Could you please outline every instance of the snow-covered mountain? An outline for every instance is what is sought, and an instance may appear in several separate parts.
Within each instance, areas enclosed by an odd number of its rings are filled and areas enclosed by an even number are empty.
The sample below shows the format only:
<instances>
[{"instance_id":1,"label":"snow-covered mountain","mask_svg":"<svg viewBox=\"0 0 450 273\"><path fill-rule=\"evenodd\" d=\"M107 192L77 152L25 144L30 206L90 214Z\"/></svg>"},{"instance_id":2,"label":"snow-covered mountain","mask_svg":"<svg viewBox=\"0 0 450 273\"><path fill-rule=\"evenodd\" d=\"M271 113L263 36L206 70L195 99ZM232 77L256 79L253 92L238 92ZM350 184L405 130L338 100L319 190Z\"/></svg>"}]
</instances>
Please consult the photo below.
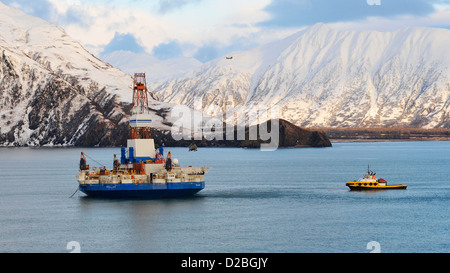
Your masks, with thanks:
<instances>
[{"instance_id":1,"label":"snow-covered mountain","mask_svg":"<svg viewBox=\"0 0 450 273\"><path fill-rule=\"evenodd\" d=\"M168 102L188 105L192 107L201 98L203 108L220 107L226 113L236 112L240 116L255 109L261 109L279 106L280 117L299 126L322 127L386 127L397 126L430 128L439 127L450 128L450 30L434 28L408 28L393 32L359 31L337 31L323 24L317 24L287 38L246 51L234 52L205 64L201 67L179 78L160 83L154 90L159 99Z\"/></svg>"},{"instance_id":2,"label":"snow-covered mountain","mask_svg":"<svg viewBox=\"0 0 450 273\"><path fill-rule=\"evenodd\" d=\"M191 57L181 57L164 60L159 60L153 56L147 53L138 53L122 50L118 50L101 56L102 60L114 66L119 68L123 71L132 75L137 71L145 71L146 73L147 81L153 82L167 80L172 78L179 77L190 71L200 67L202 63L196 59Z\"/></svg>"},{"instance_id":3,"label":"snow-covered mountain","mask_svg":"<svg viewBox=\"0 0 450 273\"><path fill-rule=\"evenodd\" d=\"M80 44L66 34L63 29L47 22L0 3L0 145L83 145L87 146L100 145L113 145L124 142L128 135L128 119L132 97L133 80L131 76L97 58L84 49ZM173 105L150 100L150 104L153 110L153 123L156 128L167 129L164 118L158 112L169 112Z\"/></svg>"},{"instance_id":4,"label":"snow-covered mountain","mask_svg":"<svg viewBox=\"0 0 450 273\"><path fill-rule=\"evenodd\" d=\"M450 55L446 54L450 45L450 31L436 28L408 28L396 32L348 31L335 31L321 23L284 39L246 51L236 52L202 65L183 76L158 83L149 82L150 89L164 102L149 100L153 116L153 127L169 131L173 124L181 120L182 125L203 127L210 123L210 114L217 115L219 110L241 115L256 109L279 108L281 118L300 126L333 126L337 127L378 126L443 127L450 128ZM93 56L59 27L0 3L0 145L119 145L128 137L128 118L130 113L133 81L130 75ZM175 75L199 64L185 59L177 72L173 63L165 62L163 68L173 67ZM204 113L182 108L192 114L180 118L174 110L181 110L178 104L191 106ZM143 56L128 56L128 61L137 60ZM220 119L212 119L214 124L222 123Z\"/></svg>"},{"instance_id":5,"label":"snow-covered mountain","mask_svg":"<svg viewBox=\"0 0 450 273\"><path fill-rule=\"evenodd\" d=\"M98 59L87 51L77 42L66 34L63 29L38 18L33 17L0 3L0 146L39 146L43 145L110 146L125 145L128 134L128 124L131 108L133 79L130 75ZM220 131L210 130L207 124L221 126L223 120L210 118L207 114L195 111L185 106L162 102L150 97L149 106L152 117L152 132L160 145L181 145L169 131L185 128L190 129L192 125L201 130L204 137L199 144L213 146L217 144L213 139L210 143L208 136L221 135ZM136 69L143 70L130 72L146 72L150 76L147 83L151 91L153 84L151 80L158 68L166 68L165 72L158 75L177 73L197 63L187 58L177 70L172 60L163 63L150 60L141 55L135 56L122 52L122 56L128 58L123 64L136 63ZM296 145L327 146L331 144L323 134L292 127L288 122L282 122L279 128L284 130L279 145ZM239 142L220 143L220 145L251 145ZM191 137L190 131L173 131ZM147 67L147 60L154 66ZM183 139L188 144L191 139Z\"/></svg>"}]
</instances>

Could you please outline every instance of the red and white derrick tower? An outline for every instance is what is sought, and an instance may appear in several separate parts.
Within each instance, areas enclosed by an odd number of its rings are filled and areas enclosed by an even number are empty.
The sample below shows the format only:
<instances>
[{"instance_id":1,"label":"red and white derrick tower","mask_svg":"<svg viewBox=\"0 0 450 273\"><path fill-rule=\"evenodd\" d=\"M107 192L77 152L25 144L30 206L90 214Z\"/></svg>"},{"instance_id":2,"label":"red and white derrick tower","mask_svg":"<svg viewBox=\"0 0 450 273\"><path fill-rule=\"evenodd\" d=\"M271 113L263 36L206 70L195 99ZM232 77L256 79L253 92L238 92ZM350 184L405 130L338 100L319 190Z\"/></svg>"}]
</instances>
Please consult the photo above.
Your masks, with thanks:
<instances>
[{"instance_id":1,"label":"red and white derrick tower","mask_svg":"<svg viewBox=\"0 0 450 273\"><path fill-rule=\"evenodd\" d=\"M151 137L150 126L151 128L151 118L149 114L148 105L148 90L146 84L145 73L135 73L134 78L133 103L132 116L130 120L130 139L150 139Z\"/></svg>"},{"instance_id":2,"label":"red and white derrick tower","mask_svg":"<svg viewBox=\"0 0 450 273\"><path fill-rule=\"evenodd\" d=\"M132 115L129 122L130 134L128 141L127 139L128 161L135 163L144 163L151 159L155 158L155 150L154 141L151 137L151 118L148 106L148 94L149 92L146 85L145 73L135 73L134 79Z\"/></svg>"}]
</instances>

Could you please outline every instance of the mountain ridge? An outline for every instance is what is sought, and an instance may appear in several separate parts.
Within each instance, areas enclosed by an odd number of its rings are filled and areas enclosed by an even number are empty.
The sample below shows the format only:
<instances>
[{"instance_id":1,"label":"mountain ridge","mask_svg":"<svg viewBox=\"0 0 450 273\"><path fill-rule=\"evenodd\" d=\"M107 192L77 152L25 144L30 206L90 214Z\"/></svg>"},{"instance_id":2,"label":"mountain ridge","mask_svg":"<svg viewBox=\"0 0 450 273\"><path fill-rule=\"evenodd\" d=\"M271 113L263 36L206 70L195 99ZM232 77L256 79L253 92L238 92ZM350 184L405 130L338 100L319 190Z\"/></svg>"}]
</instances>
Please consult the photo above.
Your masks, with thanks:
<instances>
[{"instance_id":1,"label":"mountain ridge","mask_svg":"<svg viewBox=\"0 0 450 273\"><path fill-rule=\"evenodd\" d=\"M204 108L217 106L223 108L233 104L233 112L241 114L252 109L267 108L277 105L281 108L280 117L302 127L418 127L429 128L450 127L450 58L446 53L446 48L450 48L450 30L424 27L413 27L391 32L334 30L324 24L320 23L280 40L250 50L230 53L231 59L223 57L205 64L198 69L178 78L159 83L153 90L160 100L172 103L181 103L193 107L195 100L201 98Z\"/></svg>"},{"instance_id":2,"label":"mountain ridge","mask_svg":"<svg viewBox=\"0 0 450 273\"><path fill-rule=\"evenodd\" d=\"M133 79L130 75L102 61L87 51L61 28L38 18L29 15L0 3L0 146L125 146L129 133L128 123L131 112L131 103ZM178 117L173 111L178 105L157 101L150 93L149 107L152 118L152 132L171 143L175 143L167 137ZM186 108L184 113L189 113L191 117L203 123L210 118L205 113Z\"/></svg>"},{"instance_id":3,"label":"mountain ridge","mask_svg":"<svg viewBox=\"0 0 450 273\"><path fill-rule=\"evenodd\" d=\"M120 101L131 102L131 89L133 80L130 76L102 61L87 51L77 42L68 36L62 28L0 3L0 127L0 142L4 146L80 145L101 145L115 142L114 136L121 128L127 117L126 106ZM103 131L99 135L95 130Z\"/></svg>"}]
</instances>

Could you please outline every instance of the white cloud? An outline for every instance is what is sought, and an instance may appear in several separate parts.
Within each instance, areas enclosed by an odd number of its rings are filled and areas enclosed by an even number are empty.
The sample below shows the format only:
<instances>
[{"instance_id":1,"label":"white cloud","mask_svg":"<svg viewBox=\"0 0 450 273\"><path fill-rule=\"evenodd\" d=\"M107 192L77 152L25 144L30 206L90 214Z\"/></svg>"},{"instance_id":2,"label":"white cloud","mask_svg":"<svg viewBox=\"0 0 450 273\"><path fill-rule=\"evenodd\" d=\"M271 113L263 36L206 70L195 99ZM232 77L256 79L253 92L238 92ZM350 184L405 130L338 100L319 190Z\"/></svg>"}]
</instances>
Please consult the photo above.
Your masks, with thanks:
<instances>
[{"instance_id":1,"label":"white cloud","mask_svg":"<svg viewBox=\"0 0 450 273\"><path fill-rule=\"evenodd\" d=\"M368 30L389 31L393 31L407 27L417 27L421 26L430 27L450 27L450 8L447 6L437 6L435 12L430 15L426 17L408 15L400 16L393 18L370 17L365 20L354 22L350 22L329 24L336 29L357 30Z\"/></svg>"},{"instance_id":2,"label":"white cloud","mask_svg":"<svg viewBox=\"0 0 450 273\"><path fill-rule=\"evenodd\" d=\"M174 5L174 1L159 1L152 5L142 1L94 1L68 0L64 1L58 0L49 0L56 12L49 19L54 23L63 27L69 35L75 38L93 53L98 55L102 50L113 38L116 33L129 33L135 36L138 41L149 52L160 44L175 41L181 44L187 44L200 47L206 44L216 43L222 46L227 45L238 37L256 36L261 32L261 28L254 25L268 18L263 9L271 0L219 0L209 1L203 0L183 1L184 5L177 8L167 9L161 13L161 4ZM183 54L192 55L196 52L189 46Z\"/></svg>"},{"instance_id":3,"label":"white cloud","mask_svg":"<svg viewBox=\"0 0 450 273\"><path fill-rule=\"evenodd\" d=\"M150 53L157 46L163 44L173 44L182 46L182 56L194 56L201 48L216 47L221 55L223 50L231 49L235 50L252 44L256 45L284 37L303 28L298 26L278 27L266 26L260 22L267 22L272 16L267 8L274 0L161 0L155 1L127 0L40 0L32 2L25 11L30 14L40 16L64 28L69 35L76 39L86 48L98 56L112 40L116 33L123 34L130 34L135 37L137 42ZM450 9L446 0L435 6L437 11L429 15L425 16L404 15L395 17L372 17L351 21L345 23L339 22L331 24L336 28L390 30L412 25L436 26L441 25L450 25ZM26 8L24 0L16 0L9 3L19 8Z\"/></svg>"}]
</instances>

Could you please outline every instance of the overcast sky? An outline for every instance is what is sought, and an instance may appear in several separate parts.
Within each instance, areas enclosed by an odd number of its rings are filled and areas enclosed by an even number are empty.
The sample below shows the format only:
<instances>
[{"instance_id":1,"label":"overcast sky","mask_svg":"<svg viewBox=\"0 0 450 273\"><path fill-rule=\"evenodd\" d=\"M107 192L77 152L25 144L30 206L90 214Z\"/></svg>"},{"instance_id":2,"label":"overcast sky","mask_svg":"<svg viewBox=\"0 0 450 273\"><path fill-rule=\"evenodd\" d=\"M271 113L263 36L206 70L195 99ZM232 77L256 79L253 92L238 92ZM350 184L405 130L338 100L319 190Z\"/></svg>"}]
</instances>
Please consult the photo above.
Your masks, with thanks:
<instances>
[{"instance_id":1,"label":"overcast sky","mask_svg":"<svg viewBox=\"0 0 450 273\"><path fill-rule=\"evenodd\" d=\"M203 62L219 57L234 50L247 49L291 34L319 22L326 23L337 29L389 31L411 26L422 26L450 28L450 0L272 0L88 0L0 0L5 4L63 27L69 35L78 40L87 49L98 56L117 50L127 50L140 53L147 52L160 59L166 59L183 56L194 57Z\"/></svg>"}]
</instances>

